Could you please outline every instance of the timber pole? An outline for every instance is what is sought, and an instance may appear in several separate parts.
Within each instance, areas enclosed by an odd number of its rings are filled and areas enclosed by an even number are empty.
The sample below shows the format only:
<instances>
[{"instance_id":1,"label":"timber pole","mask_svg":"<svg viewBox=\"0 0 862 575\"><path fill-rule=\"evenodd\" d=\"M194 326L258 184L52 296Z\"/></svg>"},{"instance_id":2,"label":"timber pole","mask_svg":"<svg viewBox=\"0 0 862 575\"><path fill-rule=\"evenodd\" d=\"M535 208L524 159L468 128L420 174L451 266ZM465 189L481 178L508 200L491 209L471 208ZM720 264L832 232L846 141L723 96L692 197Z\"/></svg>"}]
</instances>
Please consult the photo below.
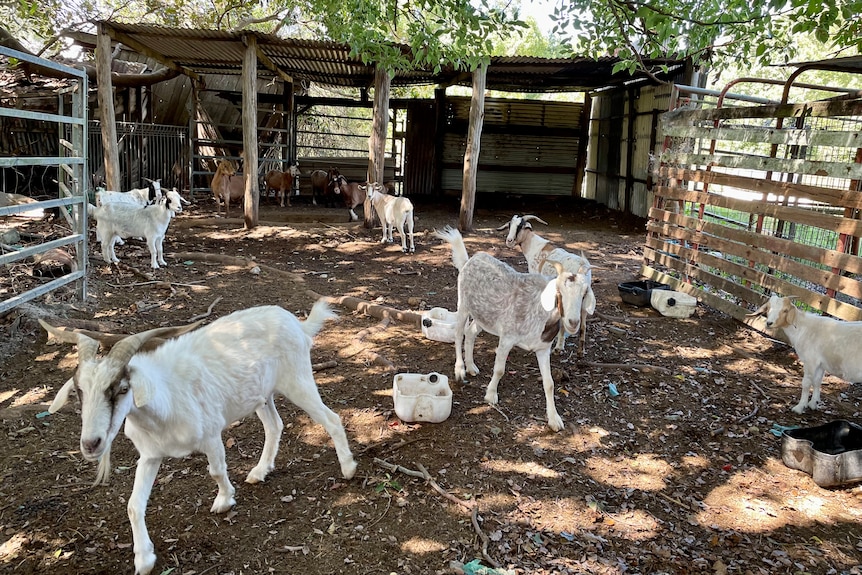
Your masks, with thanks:
<instances>
[{"instance_id":1,"label":"timber pole","mask_svg":"<svg viewBox=\"0 0 862 575\"><path fill-rule=\"evenodd\" d=\"M118 145L115 117L113 90L111 75L111 60L112 56L111 39L103 23L99 23L96 41L96 54L97 88L101 126L101 132L106 185L109 190L121 191Z\"/></svg>"},{"instance_id":2,"label":"timber pole","mask_svg":"<svg viewBox=\"0 0 862 575\"><path fill-rule=\"evenodd\" d=\"M476 184L484 115L484 102L487 66L483 64L473 71L472 88L472 94L466 148L464 158L464 169L459 226L460 231L472 231L472 222L475 206Z\"/></svg>"},{"instance_id":3,"label":"timber pole","mask_svg":"<svg viewBox=\"0 0 862 575\"><path fill-rule=\"evenodd\" d=\"M246 229L252 229L258 225L259 211L258 162L257 111L258 98L256 81L257 77L257 37L253 34L246 34L243 39L246 46L243 63L242 76L242 88L243 92L242 105L243 146L245 184L244 220Z\"/></svg>"},{"instance_id":4,"label":"timber pole","mask_svg":"<svg viewBox=\"0 0 862 575\"><path fill-rule=\"evenodd\" d=\"M375 75L372 132L369 141L369 164L367 176L369 182L383 183L384 175L386 139L388 128L391 75L384 69L376 67ZM371 207L370 201L366 198L364 205L365 228L372 228L374 221L374 213Z\"/></svg>"}]
</instances>

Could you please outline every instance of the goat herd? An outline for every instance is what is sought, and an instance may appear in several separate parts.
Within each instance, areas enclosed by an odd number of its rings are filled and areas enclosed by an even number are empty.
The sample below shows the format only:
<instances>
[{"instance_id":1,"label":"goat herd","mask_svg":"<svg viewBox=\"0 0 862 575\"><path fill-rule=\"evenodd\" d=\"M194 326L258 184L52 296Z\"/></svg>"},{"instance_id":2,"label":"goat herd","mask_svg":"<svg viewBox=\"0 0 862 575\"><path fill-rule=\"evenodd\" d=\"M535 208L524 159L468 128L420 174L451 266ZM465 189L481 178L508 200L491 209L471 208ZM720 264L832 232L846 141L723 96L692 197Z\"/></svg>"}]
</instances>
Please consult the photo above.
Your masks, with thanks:
<instances>
[{"instance_id":1,"label":"goat herd","mask_svg":"<svg viewBox=\"0 0 862 575\"><path fill-rule=\"evenodd\" d=\"M310 351L313 337L334 314L322 299L314 304L305 322L278 306L262 306L234 312L200 328L198 324L154 329L124 338L102 358L97 357L100 339L40 323L56 339L77 345L79 357L76 373L62 387L48 410L52 413L64 406L74 390L81 403L80 451L87 460L98 461L97 483L108 481L111 447L122 425L140 455L127 511L133 533L135 573L150 574L157 559L145 522L146 507L162 458L204 452L219 490L210 511L224 513L235 504L235 490L228 477L221 433L231 423L255 412L264 425L265 441L260 460L245 479L250 483L262 482L274 467L283 425L274 403L275 394L281 394L323 426L333 441L343 477L352 479L357 469L340 417L322 402L313 375ZM484 330L498 337L493 373L484 398L490 405L498 402L497 386L505 371L507 355L516 346L536 354L545 394L548 427L557 432L565 427L556 409L550 363L552 346L562 350L567 334L578 335L578 355L584 355L586 319L596 307L589 260L556 247L532 231L531 220L546 223L534 215L516 216L498 229L507 231L506 246L521 248L530 270L524 274L482 251L469 257L461 234L448 226L434 235L451 245L452 262L458 270L454 373L457 381L479 373L472 354L476 337ZM161 243L171 217L182 210L182 200L174 190L162 195L156 183L148 188L135 192L136 199L117 200L111 192L100 192L100 207L92 207L105 261L117 262L112 247L126 236L146 237L154 269L164 264ZM391 240L393 224L400 228L403 251L413 252L413 207L406 198L388 194L382 184L360 186L383 223L383 241ZM820 357L806 358L803 398L793 411L816 407L824 368L841 376L844 372L821 349ZM768 323L778 328L797 323L804 312L790 313L786 301L776 297L756 312L766 314ZM288 186L273 180L272 185L279 185L282 201ZM341 177L325 173L327 180L341 183ZM409 248L404 233L405 222L410 235ZM227 209L231 195L221 195ZM809 402L806 396L811 387L815 393Z\"/></svg>"}]
</instances>

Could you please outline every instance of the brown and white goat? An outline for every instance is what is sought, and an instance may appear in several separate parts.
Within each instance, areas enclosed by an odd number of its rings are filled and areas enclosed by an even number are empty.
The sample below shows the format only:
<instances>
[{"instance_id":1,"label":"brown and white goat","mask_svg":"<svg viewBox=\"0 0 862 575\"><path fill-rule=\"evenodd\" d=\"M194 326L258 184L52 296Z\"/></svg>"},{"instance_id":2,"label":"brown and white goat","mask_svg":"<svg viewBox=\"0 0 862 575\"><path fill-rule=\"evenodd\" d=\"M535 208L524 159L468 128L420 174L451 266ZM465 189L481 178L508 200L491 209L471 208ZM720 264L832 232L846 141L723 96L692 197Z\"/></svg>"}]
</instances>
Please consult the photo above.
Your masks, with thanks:
<instances>
[{"instance_id":1,"label":"brown and white goat","mask_svg":"<svg viewBox=\"0 0 862 575\"><path fill-rule=\"evenodd\" d=\"M217 215L220 214L222 201L225 205L226 217L229 217L229 205L232 200L240 200L244 198L245 192L245 175L235 175L236 170L230 161L223 159L219 161L215 174L211 182L211 186L217 205Z\"/></svg>"},{"instance_id":2,"label":"brown and white goat","mask_svg":"<svg viewBox=\"0 0 862 575\"><path fill-rule=\"evenodd\" d=\"M285 198L289 207L291 206L291 202L290 198L295 179L300 173L298 163L290 166L288 171L282 171L274 169L268 171L264 177L265 191L267 192L272 189L276 192L276 197L281 207L285 206Z\"/></svg>"}]
</instances>

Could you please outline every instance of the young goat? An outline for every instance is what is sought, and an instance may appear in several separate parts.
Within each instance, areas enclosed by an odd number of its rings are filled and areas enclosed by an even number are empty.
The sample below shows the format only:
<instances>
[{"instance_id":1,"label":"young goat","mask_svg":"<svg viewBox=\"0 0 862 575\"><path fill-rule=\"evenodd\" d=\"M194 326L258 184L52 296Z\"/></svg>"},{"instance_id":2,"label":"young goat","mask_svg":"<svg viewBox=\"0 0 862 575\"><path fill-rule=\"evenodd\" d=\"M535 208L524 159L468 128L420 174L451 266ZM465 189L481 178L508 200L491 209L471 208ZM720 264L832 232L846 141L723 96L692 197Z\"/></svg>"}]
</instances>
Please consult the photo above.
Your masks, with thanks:
<instances>
[{"instance_id":1,"label":"young goat","mask_svg":"<svg viewBox=\"0 0 862 575\"><path fill-rule=\"evenodd\" d=\"M556 272L552 262L558 262L568 271L575 274L583 273L587 286L582 306L578 347L578 356L583 358L586 341L586 316L595 313L596 299L591 286L591 267L588 261L583 255L577 256L561 248L556 247L544 238L533 232L530 221L535 220L547 225L541 218L533 215L514 215L510 221L496 229L501 230L508 229L506 244L509 248L519 247L526 259L529 272L552 276ZM566 331L561 329L557 338L555 350L560 351L565 348Z\"/></svg>"},{"instance_id":2,"label":"young goat","mask_svg":"<svg viewBox=\"0 0 862 575\"><path fill-rule=\"evenodd\" d=\"M413 232L414 224L413 214L414 208L412 203L407 197L389 195L385 193L383 184L377 183L369 183L365 188L361 188L366 190L368 198L375 210L383 228L383 236L381 243L393 242L393 228L397 226L401 239L402 251L408 254L408 249L404 227L406 222L409 235L409 253L415 253L414 236Z\"/></svg>"},{"instance_id":3,"label":"young goat","mask_svg":"<svg viewBox=\"0 0 862 575\"><path fill-rule=\"evenodd\" d=\"M435 235L451 244L453 263L458 270L458 303L455 330L456 361L454 370L456 381L465 381L467 373L478 375L479 371L473 360L473 352L476 336L484 330L499 337L492 378L486 390L485 401L494 406L498 401L497 386L504 373L507 356L514 346L535 352L542 378L549 427L555 431L563 430L563 422L555 409L554 388L550 365L551 345L561 325L572 334L577 332L581 318L581 307L588 285L585 273L573 274L564 270L560 263L553 264L558 274L555 279L538 274L516 272L512 267L481 251L469 258L461 234L448 226L441 232L435 230ZM462 338L464 342L464 359L461 350Z\"/></svg>"},{"instance_id":4,"label":"young goat","mask_svg":"<svg viewBox=\"0 0 862 575\"><path fill-rule=\"evenodd\" d=\"M225 205L226 217L229 217L229 205L232 200L240 200L244 198L245 192L245 175L235 176L236 170L228 160L221 160L218 164L216 171L212 179L211 186L217 205L217 215L220 215L222 201Z\"/></svg>"},{"instance_id":5,"label":"young goat","mask_svg":"<svg viewBox=\"0 0 862 575\"><path fill-rule=\"evenodd\" d=\"M261 483L274 466L283 426L273 400L276 393L283 395L325 428L333 440L343 476L350 479L357 467L339 416L323 404L313 376L310 352L312 340L327 319L335 316L323 300L316 302L304 323L279 306L263 306L235 312L197 330L183 334L197 326L159 328L127 337L115 344L105 358L97 359L98 342L85 335L55 328L39 320L43 327L58 339L78 345L79 362L75 376L64 384L48 410L53 414L67 402L70 393L75 389L82 404L81 454L88 460L99 460L97 483L106 481L111 473L110 454L112 444L125 420L125 432L140 454L127 510L133 534L136 574L147 575L153 568L157 557L145 523L145 510L163 457L181 457L197 451L206 454L210 474L219 487L210 512L222 514L235 505L235 489L228 477L221 434L226 426L255 412L264 425L265 439L260 461L248 474L246 483ZM150 339L173 337L151 351L140 351Z\"/></svg>"},{"instance_id":6,"label":"young goat","mask_svg":"<svg viewBox=\"0 0 862 575\"><path fill-rule=\"evenodd\" d=\"M90 214L97 220L97 237L101 243L102 255L105 263L119 263L114 248L115 244L119 239L131 237L142 237L146 239L151 258L151 267L155 269L167 265L163 257L163 241L171 219L174 214L182 211L182 199L174 189L166 194L164 201L143 207L125 203L110 203L100 206L89 206Z\"/></svg>"},{"instance_id":7,"label":"young goat","mask_svg":"<svg viewBox=\"0 0 862 575\"><path fill-rule=\"evenodd\" d=\"M292 191L294 180L300 174L299 165L295 164L290 166L288 171L283 172L279 170L269 170L264 177L266 191L272 189L276 191L276 196L280 203L280 207L284 207L285 203L285 196L287 199L287 206L291 206L290 196Z\"/></svg>"},{"instance_id":8,"label":"young goat","mask_svg":"<svg viewBox=\"0 0 862 575\"><path fill-rule=\"evenodd\" d=\"M801 415L806 408L818 409L822 379L827 372L850 382L862 382L862 358L849 351L847 346L862 339L862 321L847 322L798 310L793 304L791 299L772 295L768 301L756 311L747 315L751 317L764 315L767 329L783 329L803 365L802 391L799 403L791 411Z\"/></svg>"},{"instance_id":9,"label":"young goat","mask_svg":"<svg viewBox=\"0 0 862 575\"><path fill-rule=\"evenodd\" d=\"M367 195L365 190L360 183L352 182L348 182L346 178L342 175L338 175L331 184L337 197L340 197L344 205L349 210L349 221L358 221L358 216L354 211L356 207L364 203Z\"/></svg>"},{"instance_id":10,"label":"young goat","mask_svg":"<svg viewBox=\"0 0 862 575\"><path fill-rule=\"evenodd\" d=\"M158 180L149 181L147 188L139 188L130 190L127 192L109 191L102 188L97 189L96 197L97 205L119 202L120 203L127 203L140 206L144 206L153 204L163 198L163 191Z\"/></svg>"}]
</instances>

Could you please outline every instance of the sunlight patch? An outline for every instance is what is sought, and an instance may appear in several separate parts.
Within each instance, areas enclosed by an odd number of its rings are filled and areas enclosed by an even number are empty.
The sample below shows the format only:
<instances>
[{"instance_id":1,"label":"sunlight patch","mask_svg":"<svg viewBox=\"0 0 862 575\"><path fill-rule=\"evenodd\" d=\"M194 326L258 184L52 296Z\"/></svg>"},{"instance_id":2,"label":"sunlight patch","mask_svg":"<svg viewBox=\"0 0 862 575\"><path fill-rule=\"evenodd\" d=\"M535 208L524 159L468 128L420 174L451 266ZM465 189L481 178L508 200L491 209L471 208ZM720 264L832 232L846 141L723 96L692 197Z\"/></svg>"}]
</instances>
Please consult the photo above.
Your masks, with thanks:
<instances>
[{"instance_id":1,"label":"sunlight patch","mask_svg":"<svg viewBox=\"0 0 862 575\"><path fill-rule=\"evenodd\" d=\"M642 454L635 457L623 457L613 458L594 456L587 459L585 465L587 474L595 480L601 483L606 483L618 488L631 488L646 491L659 491L666 487L665 480L674 470L664 461L651 454Z\"/></svg>"},{"instance_id":2,"label":"sunlight patch","mask_svg":"<svg viewBox=\"0 0 862 575\"><path fill-rule=\"evenodd\" d=\"M449 546L440 542L424 538L414 537L400 545L403 552L417 554L424 554L445 551Z\"/></svg>"},{"instance_id":3,"label":"sunlight patch","mask_svg":"<svg viewBox=\"0 0 862 575\"><path fill-rule=\"evenodd\" d=\"M537 477L557 479L561 477L560 473L531 461L522 462L496 459L482 462L482 467L490 471L502 473L518 473L528 477Z\"/></svg>"}]
</instances>

